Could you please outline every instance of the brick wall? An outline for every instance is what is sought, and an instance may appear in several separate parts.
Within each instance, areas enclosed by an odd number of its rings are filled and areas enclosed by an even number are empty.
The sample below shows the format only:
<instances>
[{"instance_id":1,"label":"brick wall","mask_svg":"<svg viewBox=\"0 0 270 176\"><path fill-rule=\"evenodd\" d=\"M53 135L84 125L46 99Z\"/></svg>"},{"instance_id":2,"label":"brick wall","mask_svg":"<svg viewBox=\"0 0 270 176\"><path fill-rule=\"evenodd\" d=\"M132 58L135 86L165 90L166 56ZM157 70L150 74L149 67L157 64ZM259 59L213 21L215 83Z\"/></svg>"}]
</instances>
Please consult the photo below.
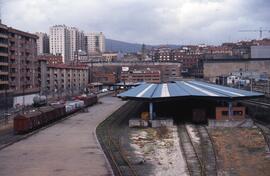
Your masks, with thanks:
<instances>
[{"instance_id":1,"label":"brick wall","mask_svg":"<svg viewBox=\"0 0 270 176\"><path fill-rule=\"evenodd\" d=\"M228 107L216 107L216 120L225 120L229 119ZM231 108L233 109L233 114L232 118L233 120L240 119L244 119L246 114L245 113L245 107L235 107Z\"/></svg>"}]
</instances>

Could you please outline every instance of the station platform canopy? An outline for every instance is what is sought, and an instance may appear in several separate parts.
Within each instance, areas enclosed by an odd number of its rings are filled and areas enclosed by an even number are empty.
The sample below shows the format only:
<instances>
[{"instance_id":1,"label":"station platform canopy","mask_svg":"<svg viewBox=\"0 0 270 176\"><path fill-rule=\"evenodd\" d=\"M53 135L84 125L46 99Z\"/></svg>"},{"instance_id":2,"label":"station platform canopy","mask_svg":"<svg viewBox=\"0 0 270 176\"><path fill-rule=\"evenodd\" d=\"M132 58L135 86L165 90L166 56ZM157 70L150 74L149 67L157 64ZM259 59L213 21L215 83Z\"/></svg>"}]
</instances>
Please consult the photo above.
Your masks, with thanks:
<instances>
[{"instance_id":1,"label":"station platform canopy","mask_svg":"<svg viewBox=\"0 0 270 176\"><path fill-rule=\"evenodd\" d=\"M230 101L248 99L263 97L264 94L256 92L249 91L228 87L209 83L193 80L195 81L176 81L171 83L153 84L145 83L138 86L120 94L118 94L118 97L134 100L140 100L149 102L162 101L174 100L186 98L200 98Z\"/></svg>"}]
</instances>

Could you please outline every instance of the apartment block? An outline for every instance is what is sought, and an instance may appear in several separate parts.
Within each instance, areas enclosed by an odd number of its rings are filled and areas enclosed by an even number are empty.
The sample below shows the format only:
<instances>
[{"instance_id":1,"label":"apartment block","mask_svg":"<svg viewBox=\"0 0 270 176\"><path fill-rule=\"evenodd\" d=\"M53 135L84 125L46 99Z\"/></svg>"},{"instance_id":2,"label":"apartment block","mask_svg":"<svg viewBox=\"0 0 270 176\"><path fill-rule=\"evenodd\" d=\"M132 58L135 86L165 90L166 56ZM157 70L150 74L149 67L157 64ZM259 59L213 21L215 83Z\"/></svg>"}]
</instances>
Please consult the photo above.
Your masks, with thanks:
<instances>
[{"instance_id":1,"label":"apartment block","mask_svg":"<svg viewBox=\"0 0 270 176\"><path fill-rule=\"evenodd\" d=\"M11 97L12 91L9 90L9 60L8 55L9 57L8 50L8 27L0 23L0 109L2 110L6 110L7 108L12 106L13 102L12 95Z\"/></svg>"},{"instance_id":2,"label":"apartment block","mask_svg":"<svg viewBox=\"0 0 270 176\"><path fill-rule=\"evenodd\" d=\"M0 23L0 93L9 88L9 64L8 55L9 57L8 50L8 27Z\"/></svg>"},{"instance_id":3,"label":"apartment block","mask_svg":"<svg viewBox=\"0 0 270 176\"><path fill-rule=\"evenodd\" d=\"M9 88L14 91L15 94L22 94L38 92L39 91L38 76L38 71L37 48L37 42L38 36L12 28L8 28L9 52Z\"/></svg>"},{"instance_id":4,"label":"apartment block","mask_svg":"<svg viewBox=\"0 0 270 176\"><path fill-rule=\"evenodd\" d=\"M118 53L112 52L105 52L101 54L103 55L102 56L104 60L103 61L107 62L111 62L116 61L118 57Z\"/></svg>"},{"instance_id":5,"label":"apartment block","mask_svg":"<svg viewBox=\"0 0 270 176\"><path fill-rule=\"evenodd\" d=\"M87 51L90 56L93 53L101 53L105 52L105 37L103 33L102 32L98 33L93 33L94 32L90 33L87 33L86 36L86 41Z\"/></svg>"},{"instance_id":6,"label":"apartment block","mask_svg":"<svg viewBox=\"0 0 270 176\"><path fill-rule=\"evenodd\" d=\"M63 64L63 59L61 55L57 55L47 54L46 55L42 55L38 56L38 60L45 60L49 66L50 65Z\"/></svg>"},{"instance_id":7,"label":"apartment block","mask_svg":"<svg viewBox=\"0 0 270 176\"><path fill-rule=\"evenodd\" d=\"M56 64L44 64L45 59L43 58L41 61L41 69L40 67L41 72L40 76L41 80L40 84L42 85L41 90L44 94L56 94L54 93L65 95L83 92L88 85L89 81L89 71L87 66L81 65Z\"/></svg>"},{"instance_id":8,"label":"apartment block","mask_svg":"<svg viewBox=\"0 0 270 176\"><path fill-rule=\"evenodd\" d=\"M38 36L37 45L37 53L38 55L49 54L50 50L49 45L49 37L46 33L38 32L34 34Z\"/></svg>"},{"instance_id":9,"label":"apartment block","mask_svg":"<svg viewBox=\"0 0 270 176\"><path fill-rule=\"evenodd\" d=\"M118 82L122 82L121 77L121 75L123 67L128 68L128 70L135 71L133 70L141 71L145 71L149 70L153 71L156 70L160 71L160 81L163 82L168 82L178 80L181 78L181 63L163 62L101 62L99 63L90 63L89 66L91 69L93 73L93 75L91 75L93 81L96 82L100 82L106 84L110 81L114 80ZM159 80L155 80L153 81L157 81ZM143 74L145 73L140 73ZM114 77L113 79L111 78Z\"/></svg>"},{"instance_id":10,"label":"apartment block","mask_svg":"<svg viewBox=\"0 0 270 176\"><path fill-rule=\"evenodd\" d=\"M117 81L117 76L115 72L102 72L97 71L90 73L94 76L91 76L92 78L91 82L97 82L105 84L105 85L107 84L111 85L109 84L115 84Z\"/></svg>"},{"instance_id":11,"label":"apartment block","mask_svg":"<svg viewBox=\"0 0 270 176\"><path fill-rule=\"evenodd\" d=\"M86 52L87 51L86 46L86 37L83 31L79 31L78 38L78 50L83 51L81 52Z\"/></svg>"},{"instance_id":12,"label":"apartment block","mask_svg":"<svg viewBox=\"0 0 270 176\"><path fill-rule=\"evenodd\" d=\"M146 70L135 70L123 72L121 74L121 81L125 82L126 83L136 83L140 82L155 83L160 83L161 81L161 72L158 70L144 69Z\"/></svg>"},{"instance_id":13,"label":"apartment block","mask_svg":"<svg viewBox=\"0 0 270 176\"><path fill-rule=\"evenodd\" d=\"M66 25L56 25L51 27L50 28L50 53L54 55L61 55L63 58L63 62L65 63L69 63L71 59L71 55L70 33Z\"/></svg>"},{"instance_id":14,"label":"apartment block","mask_svg":"<svg viewBox=\"0 0 270 176\"><path fill-rule=\"evenodd\" d=\"M85 37L83 32L78 30L77 28L73 27L69 27L68 29L70 37L69 36L70 40L70 49L71 55L70 60L73 61L77 59L79 51L80 52L85 51Z\"/></svg>"}]
</instances>

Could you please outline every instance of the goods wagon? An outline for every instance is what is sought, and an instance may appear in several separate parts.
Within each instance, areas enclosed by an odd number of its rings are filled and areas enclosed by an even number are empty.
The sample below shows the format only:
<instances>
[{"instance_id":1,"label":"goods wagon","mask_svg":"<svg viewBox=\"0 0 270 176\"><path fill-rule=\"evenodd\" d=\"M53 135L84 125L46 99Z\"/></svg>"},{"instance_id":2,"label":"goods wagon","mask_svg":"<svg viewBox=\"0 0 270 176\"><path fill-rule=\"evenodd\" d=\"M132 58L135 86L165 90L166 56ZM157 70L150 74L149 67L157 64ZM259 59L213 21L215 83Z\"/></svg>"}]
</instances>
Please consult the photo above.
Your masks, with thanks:
<instances>
[{"instance_id":1,"label":"goods wagon","mask_svg":"<svg viewBox=\"0 0 270 176\"><path fill-rule=\"evenodd\" d=\"M45 106L33 109L32 110L23 112L17 115L14 119L14 129L15 133L20 134L28 133L29 132L34 130L51 123L69 115L78 111L85 107L87 107L93 105L98 102L97 96L93 95L95 96L88 96L81 98L83 99L73 101L69 101L64 104L56 104L48 106Z\"/></svg>"},{"instance_id":2,"label":"goods wagon","mask_svg":"<svg viewBox=\"0 0 270 176\"><path fill-rule=\"evenodd\" d=\"M91 106L97 103L98 99L96 95L92 95L88 96L83 96L77 97L78 99L84 101L85 106Z\"/></svg>"}]
</instances>

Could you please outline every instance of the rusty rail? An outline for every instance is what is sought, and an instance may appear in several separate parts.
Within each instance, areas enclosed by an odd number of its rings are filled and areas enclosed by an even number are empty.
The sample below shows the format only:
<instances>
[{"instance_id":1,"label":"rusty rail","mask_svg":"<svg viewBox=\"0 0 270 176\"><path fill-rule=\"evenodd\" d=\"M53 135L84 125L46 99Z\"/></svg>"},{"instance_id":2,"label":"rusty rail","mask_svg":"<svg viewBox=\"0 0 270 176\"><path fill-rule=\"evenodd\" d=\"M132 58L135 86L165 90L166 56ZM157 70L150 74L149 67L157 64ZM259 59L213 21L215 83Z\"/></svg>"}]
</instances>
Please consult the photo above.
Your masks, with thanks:
<instances>
[{"instance_id":1,"label":"rusty rail","mask_svg":"<svg viewBox=\"0 0 270 176\"><path fill-rule=\"evenodd\" d=\"M100 143L112 167L113 171L116 176L124 176L129 175L136 176L138 175L136 171L130 162L127 158L125 151L122 149L121 144L119 141L119 135L117 135L117 132L119 132L120 123L136 110L140 105L140 103L134 102L128 102L101 123L97 128L97 136Z\"/></svg>"},{"instance_id":2,"label":"rusty rail","mask_svg":"<svg viewBox=\"0 0 270 176\"><path fill-rule=\"evenodd\" d=\"M188 171L190 176L195 176L199 175L200 176L204 176L206 175L204 166L197 153L193 142L186 127L186 125L178 125L178 134L179 132L180 143L183 153L187 166Z\"/></svg>"}]
</instances>

